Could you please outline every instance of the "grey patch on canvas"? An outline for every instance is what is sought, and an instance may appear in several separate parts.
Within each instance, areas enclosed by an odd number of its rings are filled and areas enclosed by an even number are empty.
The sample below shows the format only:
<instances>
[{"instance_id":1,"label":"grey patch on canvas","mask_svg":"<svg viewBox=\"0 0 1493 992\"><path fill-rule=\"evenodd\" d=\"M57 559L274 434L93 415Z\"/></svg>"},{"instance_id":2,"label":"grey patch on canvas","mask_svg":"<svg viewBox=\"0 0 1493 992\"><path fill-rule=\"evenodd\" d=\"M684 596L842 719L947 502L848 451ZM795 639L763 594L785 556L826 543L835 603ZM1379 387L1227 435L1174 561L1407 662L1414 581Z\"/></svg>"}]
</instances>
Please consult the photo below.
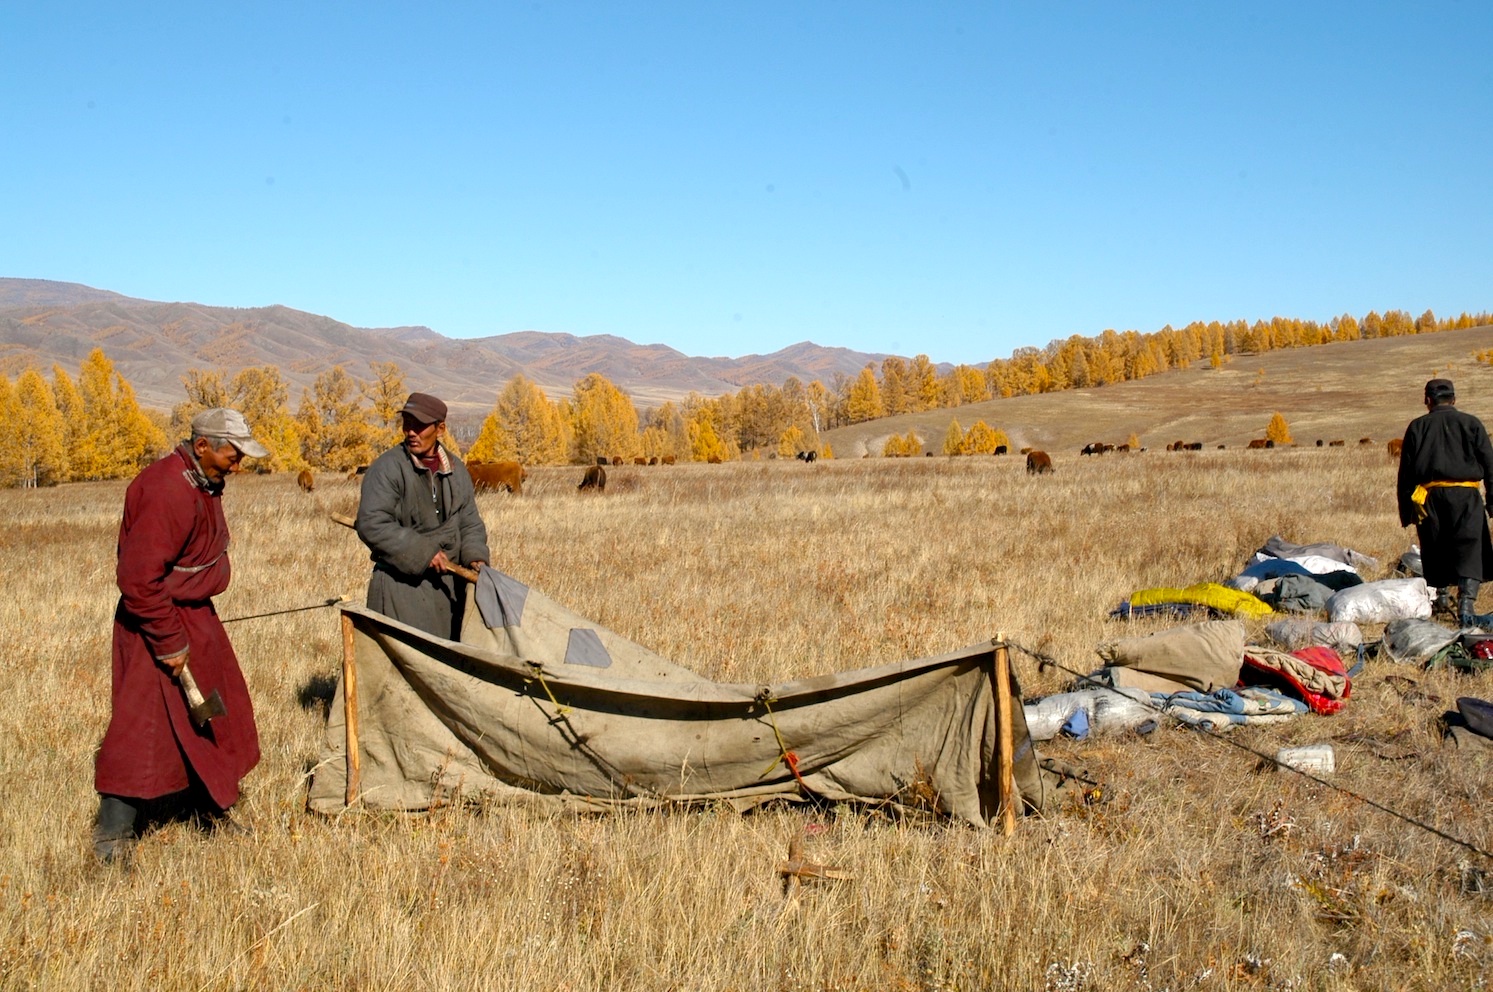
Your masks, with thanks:
<instances>
[{"instance_id":1,"label":"grey patch on canvas","mask_svg":"<svg viewBox=\"0 0 1493 992\"><path fill-rule=\"evenodd\" d=\"M510 576L490 566L482 566L474 596L484 623L490 630L506 627L520 628L529 587Z\"/></svg>"},{"instance_id":2,"label":"grey patch on canvas","mask_svg":"<svg viewBox=\"0 0 1493 992\"><path fill-rule=\"evenodd\" d=\"M571 628L564 663L600 668L608 668L612 663L612 659L595 630L588 628Z\"/></svg>"}]
</instances>

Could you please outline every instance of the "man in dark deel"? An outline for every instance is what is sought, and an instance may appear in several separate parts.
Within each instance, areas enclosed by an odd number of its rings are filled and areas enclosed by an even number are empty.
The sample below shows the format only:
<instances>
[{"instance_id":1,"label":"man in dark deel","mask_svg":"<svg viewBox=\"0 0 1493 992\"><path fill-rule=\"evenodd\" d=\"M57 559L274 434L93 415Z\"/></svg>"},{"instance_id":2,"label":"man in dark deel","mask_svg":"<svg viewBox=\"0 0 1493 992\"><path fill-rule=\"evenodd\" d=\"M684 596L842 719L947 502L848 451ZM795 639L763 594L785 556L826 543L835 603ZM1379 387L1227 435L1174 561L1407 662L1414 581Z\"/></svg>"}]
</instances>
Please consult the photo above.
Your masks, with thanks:
<instances>
[{"instance_id":1,"label":"man in dark deel","mask_svg":"<svg viewBox=\"0 0 1493 992\"><path fill-rule=\"evenodd\" d=\"M1493 617L1476 615L1476 602L1481 582L1493 572L1493 547L1486 520L1487 509L1481 489L1493 481L1493 445L1480 419L1456 409L1453 382L1439 378L1426 382L1424 400L1428 413L1409 423L1404 436L1397 483L1398 513L1403 526L1415 524L1419 537L1424 577L1428 584L1438 589L1438 608L1450 611L1452 588L1458 589L1457 613L1462 627L1488 627Z\"/></svg>"},{"instance_id":2,"label":"man in dark deel","mask_svg":"<svg viewBox=\"0 0 1493 992\"><path fill-rule=\"evenodd\" d=\"M198 414L192 421L190 439L140 473L127 488L117 547L117 584L121 594L113 624L112 709L111 720L96 758L95 785L101 799L94 835L94 855L106 863L125 859L135 838L140 809L149 801L177 796L204 814L215 827L247 832L243 825L226 817L239 796L239 782L258 762L260 753L251 700L237 660L211 599L230 585L229 534L220 499L227 475L237 472L243 456L264 457L269 452L253 438L242 413L218 407ZM181 682L185 668L205 693L217 692L225 710L200 727L191 717Z\"/></svg>"},{"instance_id":3,"label":"man in dark deel","mask_svg":"<svg viewBox=\"0 0 1493 992\"><path fill-rule=\"evenodd\" d=\"M447 415L446 404L432 395L412 392L401 412L404 442L384 453L369 466L362 485L355 529L369 549L374 566L367 593L368 608L444 639L458 640L465 601L465 584L449 570L453 563L475 568L489 561L486 529L476 507L473 482L464 464L438 441Z\"/></svg>"}]
</instances>

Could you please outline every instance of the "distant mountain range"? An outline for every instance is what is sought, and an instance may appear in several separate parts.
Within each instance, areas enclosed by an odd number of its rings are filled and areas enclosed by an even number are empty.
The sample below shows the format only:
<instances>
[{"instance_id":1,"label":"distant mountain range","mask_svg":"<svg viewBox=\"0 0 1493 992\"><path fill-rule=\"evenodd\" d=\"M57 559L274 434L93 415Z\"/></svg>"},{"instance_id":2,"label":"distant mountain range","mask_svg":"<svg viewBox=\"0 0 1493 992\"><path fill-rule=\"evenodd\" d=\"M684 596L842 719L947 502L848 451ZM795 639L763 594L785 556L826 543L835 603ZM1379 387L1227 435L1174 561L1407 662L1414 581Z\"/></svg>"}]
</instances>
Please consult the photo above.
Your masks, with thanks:
<instances>
[{"instance_id":1,"label":"distant mountain range","mask_svg":"<svg viewBox=\"0 0 1493 992\"><path fill-rule=\"evenodd\" d=\"M640 408L698 393L715 397L755 384L781 385L790 376L829 383L838 372L852 377L869 362L881 362L887 355L800 343L770 354L728 358L691 357L665 345L640 345L612 335L585 336L529 331L471 339L449 339L426 327L360 328L286 307L235 308L141 300L77 284L33 279L0 278L0 372L13 376L31 364L46 372L56 362L74 376L82 359L95 347L101 347L144 404L166 410L185 399L180 377L189 369L220 369L230 374L249 366L276 365L291 385L291 407L320 373L340 363L355 377L370 378L369 362L395 362L404 372L409 389L435 392L450 403L453 423L475 423L490 409L502 385L520 372L555 397L568 395L577 379L598 371L630 395Z\"/></svg>"}]
</instances>

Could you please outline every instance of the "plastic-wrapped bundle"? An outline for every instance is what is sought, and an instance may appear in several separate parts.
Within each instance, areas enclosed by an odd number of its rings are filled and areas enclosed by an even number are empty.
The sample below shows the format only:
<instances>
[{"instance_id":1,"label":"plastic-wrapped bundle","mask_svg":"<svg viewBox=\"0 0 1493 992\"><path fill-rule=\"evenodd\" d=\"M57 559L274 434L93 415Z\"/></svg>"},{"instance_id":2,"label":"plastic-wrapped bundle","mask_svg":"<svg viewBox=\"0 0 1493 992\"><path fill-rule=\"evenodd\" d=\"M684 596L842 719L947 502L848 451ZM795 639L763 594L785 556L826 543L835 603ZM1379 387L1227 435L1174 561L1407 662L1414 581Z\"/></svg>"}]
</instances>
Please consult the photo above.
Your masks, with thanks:
<instances>
[{"instance_id":1,"label":"plastic-wrapped bundle","mask_svg":"<svg viewBox=\"0 0 1493 992\"><path fill-rule=\"evenodd\" d=\"M1298 618L1275 621L1266 625L1264 629L1267 636L1286 651L1293 651L1312 646L1323 646L1332 648L1342 653L1354 651L1363 641L1362 631L1355 622L1324 622Z\"/></svg>"},{"instance_id":2,"label":"plastic-wrapped bundle","mask_svg":"<svg viewBox=\"0 0 1493 992\"><path fill-rule=\"evenodd\" d=\"M1400 663L1423 665L1444 648L1460 638L1459 631L1449 629L1435 622L1424 619L1405 619L1391 622L1385 626L1383 638L1383 650L1393 660Z\"/></svg>"},{"instance_id":3,"label":"plastic-wrapped bundle","mask_svg":"<svg viewBox=\"0 0 1493 992\"><path fill-rule=\"evenodd\" d=\"M1087 714L1090 732L1096 734L1118 733L1135 728L1156 715L1157 708L1152 704L1150 695L1143 690L1100 688L1051 695L1024 707L1029 736L1036 741L1052 740L1076 712L1081 710Z\"/></svg>"}]
</instances>

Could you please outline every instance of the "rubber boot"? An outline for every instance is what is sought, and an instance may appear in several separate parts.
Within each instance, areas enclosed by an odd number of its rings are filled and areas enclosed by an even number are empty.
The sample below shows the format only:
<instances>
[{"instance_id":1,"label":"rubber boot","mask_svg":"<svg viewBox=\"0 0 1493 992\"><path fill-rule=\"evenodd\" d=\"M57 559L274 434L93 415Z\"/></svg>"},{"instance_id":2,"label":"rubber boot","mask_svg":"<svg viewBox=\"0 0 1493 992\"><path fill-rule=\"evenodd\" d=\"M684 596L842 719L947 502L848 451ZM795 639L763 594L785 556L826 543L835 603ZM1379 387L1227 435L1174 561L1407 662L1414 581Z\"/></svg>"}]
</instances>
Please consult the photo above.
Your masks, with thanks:
<instances>
[{"instance_id":1,"label":"rubber boot","mask_svg":"<svg viewBox=\"0 0 1493 992\"><path fill-rule=\"evenodd\" d=\"M95 857L103 864L127 863L130 851L135 840L138 808L131 800L115 796L101 795L99 809L93 833L93 848Z\"/></svg>"}]
</instances>

